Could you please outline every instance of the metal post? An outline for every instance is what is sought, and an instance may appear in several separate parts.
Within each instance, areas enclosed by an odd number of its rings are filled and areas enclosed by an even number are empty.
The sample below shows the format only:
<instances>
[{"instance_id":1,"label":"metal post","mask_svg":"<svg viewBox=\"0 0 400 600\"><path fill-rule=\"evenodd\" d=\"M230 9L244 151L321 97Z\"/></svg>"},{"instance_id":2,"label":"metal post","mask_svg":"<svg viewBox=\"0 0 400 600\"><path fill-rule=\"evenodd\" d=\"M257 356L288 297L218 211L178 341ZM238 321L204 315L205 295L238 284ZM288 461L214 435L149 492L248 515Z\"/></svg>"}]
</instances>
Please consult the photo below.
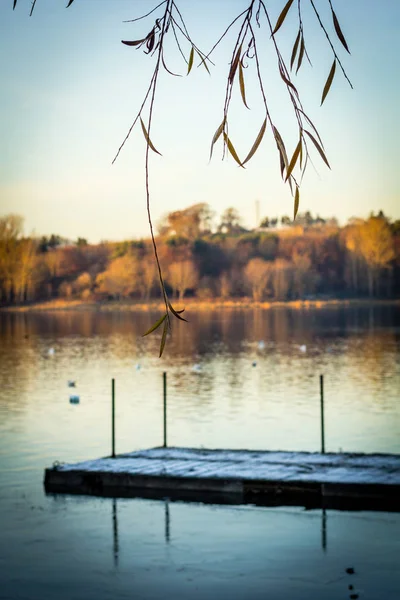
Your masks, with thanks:
<instances>
[{"instance_id":1,"label":"metal post","mask_svg":"<svg viewBox=\"0 0 400 600\"><path fill-rule=\"evenodd\" d=\"M321 373L320 378L320 402L321 424L321 453L324 454L325 452L325 441L324 420L324 385L323 376Z\"/></svg>"},{"instance_id":2,"label":"metal post","mask_svg":"<svg viewBox=\"0 0 400 600\"><path fill-rule=\"evenodd\" d=\"M163 371L163 447L167 448L167 373Z\"/></svg>"},{"instance_id":3,"label":"metal post","mask_svg":"<svg viewBox=\"0 0 400 600\"><path fill-rule=\"evenodd\" d=\"M112 448L111 457L115 459L115 380L116 379L112 378L112 412L111 416L112 418L111 422L112 444Z\"/></svg>"}]
</instances>

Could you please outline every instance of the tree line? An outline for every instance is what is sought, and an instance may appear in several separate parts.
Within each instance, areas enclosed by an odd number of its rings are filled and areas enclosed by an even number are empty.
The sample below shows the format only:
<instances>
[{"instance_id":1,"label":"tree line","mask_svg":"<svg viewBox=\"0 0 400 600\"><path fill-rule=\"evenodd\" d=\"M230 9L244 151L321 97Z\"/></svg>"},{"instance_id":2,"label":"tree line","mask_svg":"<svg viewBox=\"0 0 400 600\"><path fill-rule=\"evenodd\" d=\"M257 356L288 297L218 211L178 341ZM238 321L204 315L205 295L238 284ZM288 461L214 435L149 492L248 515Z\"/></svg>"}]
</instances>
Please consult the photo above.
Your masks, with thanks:
<instances>
[{"instance_id":1,"label":"tree line","mask_svg":"<svg viewBox=\"0 0 400 600\"><path fill-rule=\"evenodd\" d=\"M208 204L202 203L166 215L158 225L159 255L169 293L180 300L189 296L204 300L250 297L255 301L307 299L317 297L349 298L354 297L394 298L400 295L400 220L392 221L381 212L366 219L354 218L341 227L334 218L327 220L307 213L299 214L294 223L287 217L263 217L258 228L250 230L243 227L241 217L234 208L227 209L216 224L215 216ZM150 239L131 240L90 244L83 238L71 242L55 234L40 238L23 235L23 216L7 215L0 218L0 305L23 304L57 298L99 301L130 299L144 302L159 299L161 295Z\"/></svg>"}]
</instances>

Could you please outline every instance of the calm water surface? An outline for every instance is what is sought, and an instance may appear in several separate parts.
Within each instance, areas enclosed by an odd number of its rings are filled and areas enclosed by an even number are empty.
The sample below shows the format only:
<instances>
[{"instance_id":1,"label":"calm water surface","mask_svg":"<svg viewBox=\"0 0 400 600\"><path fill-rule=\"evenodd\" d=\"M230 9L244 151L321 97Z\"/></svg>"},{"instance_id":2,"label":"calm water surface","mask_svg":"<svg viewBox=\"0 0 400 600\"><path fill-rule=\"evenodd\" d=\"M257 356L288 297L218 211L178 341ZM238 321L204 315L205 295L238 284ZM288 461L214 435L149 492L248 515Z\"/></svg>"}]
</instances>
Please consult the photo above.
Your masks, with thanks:
<instances>
[{"instance_id":1,"label":"calm water surface","mask_svg":"<svg viewBox=\"0 0 400 600\"><path fill-rule=\"evenodd\" d=\"M0 314L0 599L211 598L347 598L354 592L361 598L400 598L400 519L397 514L306 511L295 509L236 508L142 500L118 500L45 495L42 486L43 469L55 460L72 461L105 455L110 453L110 378L117 379L117 452L158 445L162 439L162 371L168 374L168 440L171 445L265 449L318 450L320 442L319 419L319 374L325 378L326 448L331 451L400 452L400 310L396 306L355 309L240 311L216 311L190 314L190 324L178 323L163 360L157 358L158 337L140 337L155 319L153 314L68 312L43 314ZM80 394L80 405L69 405L69 393ZM68 379L76 380L76 390L67 387ZM349 565L357 570L353 576L344 571Z\"/></svg>"}]
</instances>

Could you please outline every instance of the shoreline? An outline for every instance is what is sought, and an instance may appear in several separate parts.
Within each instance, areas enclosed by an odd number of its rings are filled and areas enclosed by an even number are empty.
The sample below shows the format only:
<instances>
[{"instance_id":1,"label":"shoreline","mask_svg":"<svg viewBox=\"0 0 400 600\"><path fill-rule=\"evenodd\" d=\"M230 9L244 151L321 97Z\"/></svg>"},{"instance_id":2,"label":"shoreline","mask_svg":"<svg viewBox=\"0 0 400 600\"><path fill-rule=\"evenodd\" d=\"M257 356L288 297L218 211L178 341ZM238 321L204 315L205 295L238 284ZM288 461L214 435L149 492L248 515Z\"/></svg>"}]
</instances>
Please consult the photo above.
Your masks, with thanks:
<instances>
[{"instance_id":1,"label":"shoreline","mask_svg":"<svg viewBox=\"0 0 400 600\"><path fill-rule=\"evenodd\" d=\"M207 310L234 309L257 309L268 310L278 308L286 308L300 310L331 308L400 305L400 299L381 300L377 299L324 299L281 301L269 301L255 302L248 298L237 300L219 300L201 301L190 298L179 304L178 301L173 302L174 309L183 309L201 311ZM43 312L66 311L113 312L150 312L163 311L165 307L162 301L153 301L148 303L132 301L91 302L80 300L63 300L55 299L48 301L26 305L0 307L0 312Z\"/></svg>"}]
</instances>

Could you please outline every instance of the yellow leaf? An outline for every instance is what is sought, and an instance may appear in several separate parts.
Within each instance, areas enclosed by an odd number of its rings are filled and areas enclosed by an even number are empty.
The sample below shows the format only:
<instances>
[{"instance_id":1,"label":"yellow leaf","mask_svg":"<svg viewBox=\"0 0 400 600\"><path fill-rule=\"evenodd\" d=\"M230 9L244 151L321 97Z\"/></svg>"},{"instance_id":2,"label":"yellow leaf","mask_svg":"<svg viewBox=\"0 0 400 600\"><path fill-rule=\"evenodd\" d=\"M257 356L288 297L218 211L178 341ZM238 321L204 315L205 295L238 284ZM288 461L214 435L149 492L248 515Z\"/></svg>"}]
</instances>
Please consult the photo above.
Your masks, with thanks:
<instances>
[{"instance_id":1,"label":"yellow leaf","mask_svg":"<svg viewBox=\"0 0 400 600\"><path fill-rule=\"evenodd\" d=\"M255 141L251 149L242 164L243 165L250 160L257 150L261 142L265 132L267 124L267 119L265 118Z\"/></svg>"},{"instance_id":2,"label":"yellow leaf","mask_svg":"<svg viewBox=\"0 0 400 600\"><path fill-rule=\"evenodd\" d=\"M246 101L245 90L244 77L243 68L241 62L239 62L239 81L241 94L244 105L249 109L249 108Z\"/></svg>"},{"instance_id":3,"label":"yellow leaf","mask_svg":"<svg viewBox=\"0 0 400 600\"><path fill-rule=\"evenodd\" d=\"M211 160L213 148L214 145L222 133L225 126L226 119L224 118L222 122L218 128L217 129L213 137L210 152L210 160Z\"/></svg>"},{"instance_id":4,"label":"yellow leaf","mask_svg":"<svg viewBox=\"0 0 400 600\"><path fill-rule=\"evenodd\" d=\"M312 134L308 131L304 129L303 131L308 135L317 149L321 157L328 167L330 169L330 165L323 150L321 146Z\"/></svg>"},{"instance_id":5,"label":"yellow leaf","mask_svg":"<svg viewBox=\"0 0 400 600\"><path fill-rule=\"evenodd\" d=\"M156 153L160 155L162 154L155 148L150 139L147 131L143 122L142 118L140 118L140 120L142 128L143 133L149 147Z\"/></svg>"},{"instance_id":6,"label":"yellow leaf","mask_svg":"<svg viewBox=\"0 0 400 600\"><path fill-rule=\"evenodd\" d=\"M332 65L331 69L324 87L322 95L321 104L322 105L328 93L332 83L334 77L336 66L336 59L335 59Z\"/></svg>"},{"instance_id":7,"label":"yellow leaf","mask_svg":"<svg viewBox=\"0 0 400 600\"><path fill-rule=\"evenodd\" d=\"M240 160L232 143L226 133L224 133L224 139L230 153L239 166L243 167L243 165Z\"/></svg>"},{"instance_id":8,"label":"yellow leaf","mask_svg":"<svg viewBox=\"0 0 400 600\"><path fill-rule=\"evenodd\" d=\"M193 45L190 52L190 53L188 65L188 69L187 74L189 74L192 68L194 59L194 50Z\"/></svg>"},{"instance_id":9,"label":"yellow leaf","mask_svg":"<svg viewBox=\"0 0 400 600\"><path fill-rule=\"evenodd\" d=\"M295 196L294 201L294 221L296 217L298 212L299 204L299 188L296 186Z\"/></svg>"},{"instance_id":10,"label":"yellow leaf","mask_svg":"<svg viewBox=\"0 0 400 600\"><path fill-rule=\"evenodd\" d=\"M157 329L165 320L167 316L167 314L164 314L160 319L156 321L156 323L152 326L150 328L147 332L142 335L142 337L144 337L148 335Z\"/></svg>"},{"instance_id":11,"label":"yellow leaf","mask_svg":"<svg viewBox=\"0 0 400 600\"><path fill-rule=\"evenodd\" d=\"M301 149L302 143L300 138L292 157L287 170L285 181L287 181L291 174L294 168L299 156Z\"/></svg>"},{"instance_id":12,"label":"yellow leaf","mask_svg":"<svg viewBox=\"0 0 400 600\"><path fill-rule=\"evenodd\" d=\"M165 321L163 331L161 340L160 345L160 350L159 357L161 358L162 355L165 347L166 340L168 329L168 321Z\"/></svg>"},{"instance_id":13,"label":"yellow leaf","mask_svg":"<svg viewBox=\"0 0 400 600\"><path fill-rule=\"evenodd\" d=\"M288 0L288 1L284 7L278 18L274 29L272 33L273 36L279 29L283 23L286 16L290 8L293 3L293 0Z\"/></svg>"}]
</instances>

